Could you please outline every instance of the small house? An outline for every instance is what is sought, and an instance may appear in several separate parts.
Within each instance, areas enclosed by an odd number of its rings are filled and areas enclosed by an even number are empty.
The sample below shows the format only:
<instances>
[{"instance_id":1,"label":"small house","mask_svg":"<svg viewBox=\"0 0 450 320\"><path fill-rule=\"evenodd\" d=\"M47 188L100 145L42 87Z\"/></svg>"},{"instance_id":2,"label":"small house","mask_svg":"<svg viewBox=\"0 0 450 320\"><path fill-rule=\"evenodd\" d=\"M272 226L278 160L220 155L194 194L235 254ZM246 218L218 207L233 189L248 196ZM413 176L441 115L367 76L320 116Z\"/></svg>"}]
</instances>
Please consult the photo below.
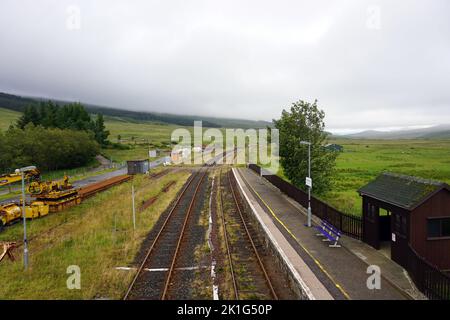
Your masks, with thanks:
<instances>
[{"instance_id":1,"label":"small house","mask_svg":"<svg viewBox=\"0 0 450 320\"><path fill-rule=\"evenodd\" d=\"M328 151L337 152L343 152L344 149L342 145L336 144L328 144L323 147Z\"/></svg>"},{"instance_id":2,"label":"small house","mask_svg":"<svg viewBox=\"0 0 450 320\"><path fill-rule=\"evenodd\" d=\"M142 174L144 174L148 172L149 170L149 161L147 160L129 160L131 161L127 161L127 171L129 175Z\"/></svg>"},{"instance_id":3,"label":"small house","mask_svg":"<svg viewBox=\"0 0 450 320\"><path fill-rule=\"evenodd\" d=\"M150 158L154 158L157 157L158 152L156 151L158 150L149 150L149 156Z\"/></svg>"},{"instance_id":4,"label":"small house","mask_svg":"<svg viewBox=\"0 0 450 320\"><path fill-rule=\"evenodd\" d=\"M383 173L374 180L358 190L363 200L363 241L377 249L385 245L390 246L391 259L406 268L408 262L408 253L411 248L419 255L440 269L446 271L450 270L450 187L445 183L408 176L390 173Z\"/></svg>"}]
</instances>

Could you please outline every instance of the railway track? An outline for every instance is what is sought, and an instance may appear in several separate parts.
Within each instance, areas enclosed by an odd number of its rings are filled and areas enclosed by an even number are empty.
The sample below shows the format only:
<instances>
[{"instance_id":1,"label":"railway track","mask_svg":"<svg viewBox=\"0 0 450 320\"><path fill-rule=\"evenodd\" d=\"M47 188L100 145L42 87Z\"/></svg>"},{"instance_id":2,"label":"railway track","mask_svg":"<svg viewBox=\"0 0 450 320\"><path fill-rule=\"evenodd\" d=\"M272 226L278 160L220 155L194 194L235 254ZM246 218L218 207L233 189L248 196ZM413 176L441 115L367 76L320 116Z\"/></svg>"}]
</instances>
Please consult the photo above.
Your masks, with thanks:
<instances>
[{"instance_id":1,"label":"railway track","mask_svg":"<svg viewBox=\"0 0 450 320\"><path fill-rule=\"evenodd\" d=\"M237 193L235 184L230 170L225 174L226 178L222 186L226 191L227 197L232 206L225 209L224 205L225 201L224 193L220 191L220 201L222 210L222 222L227 259L229 266L234 297L236 300L243 299L272 299L277 300L278 296L274 288L273 282L263 260L262 245L256 232L244 212L240 198ZM222 172L219 173L219 191L220 189Z\"/></svg>"},{"instance_id":2,"label":"railway track","mask_svg":"<svg viewBox=\"0 0 450 320\"><path fill-rule=\"evenodd\" d=\"M195 205L201 185L207 175L208 169L206 168L193 174L184 187L154 238L151 245L137 271L124 297L124 300L133 299L148 300L155 299L159 299L163 300L168 298L169 289L175 289L170 285L175 272L177 261L181 252L181 248L183 240L188 230L189 220Z\"/></svg>"},{"instance_id":3,"label":"railway track","mask_svg":"<svg viewBox=\"0 0 450 320\"><path fill-rule=\"evenodd\" d=\"M155 180L160 178L166 175L171 172L171 169L166 169L156 173L150 174L148 178L151 180Z\"/></svg>"}]
</instances>

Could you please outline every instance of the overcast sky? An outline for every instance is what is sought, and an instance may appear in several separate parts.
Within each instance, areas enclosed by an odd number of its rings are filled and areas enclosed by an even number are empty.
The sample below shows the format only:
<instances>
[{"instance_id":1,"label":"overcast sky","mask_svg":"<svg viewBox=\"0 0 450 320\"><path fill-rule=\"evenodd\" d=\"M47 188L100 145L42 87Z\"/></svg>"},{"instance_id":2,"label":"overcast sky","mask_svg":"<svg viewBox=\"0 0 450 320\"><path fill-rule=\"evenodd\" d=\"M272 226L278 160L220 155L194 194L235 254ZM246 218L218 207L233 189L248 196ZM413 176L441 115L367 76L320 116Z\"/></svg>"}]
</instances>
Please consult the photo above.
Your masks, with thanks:
<instances>
[{"instance_id":1,"label":"overcast sky","mask_svg":"<svg viewBox=\"0 0 450 320\"><path fill-rule=\"evenodd\" d=\"M388 128L450 123L450 0L343 1L280 1L184 0L136 1L88 0L84 1L0 0L0 91L18 94L68 99L127 109L269 120L279 117L282 110L298 99L317 100L326 113L327 128L339 132L360 129Z\"/></svg>"}]
</instances>

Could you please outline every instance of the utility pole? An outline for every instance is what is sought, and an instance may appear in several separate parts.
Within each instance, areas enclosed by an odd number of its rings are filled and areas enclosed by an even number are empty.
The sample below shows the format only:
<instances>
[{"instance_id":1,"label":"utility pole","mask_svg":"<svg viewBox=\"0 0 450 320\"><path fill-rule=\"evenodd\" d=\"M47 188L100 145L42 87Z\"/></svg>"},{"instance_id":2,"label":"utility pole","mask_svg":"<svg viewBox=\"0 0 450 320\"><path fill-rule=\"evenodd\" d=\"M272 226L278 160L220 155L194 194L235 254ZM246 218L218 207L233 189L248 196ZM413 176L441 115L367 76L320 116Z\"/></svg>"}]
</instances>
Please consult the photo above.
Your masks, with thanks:
<instances>
[{"instance_id":1,"label":"utility pole","mask_svg":"<svg viewBox=\"0 0 450 320\"><path fill-rule=\"evenodd\" d=\"M150 174L150 168L151 170L150 165L151 161L150 152L150 145L148 137L147 139L147 149L148 153L147 151L148 159L148 171Z\"/></svg>"},{"instance_id":2,"label":"utility pole","mask_svg":"<svg viewBox=\"0 0 450 320\"><path fill-rule=\"evenodd\" d=\"M312 187L311 168L311 142L305 141L301 141L300 144L304 145L308 145L308 176L306 179L306 184L308 187L308 206L307 223L307 227L311 227L312 214L311 207L311 191Z\"/></svg>"},{"instance_id":3,"label":"utility pole","mask_svg":"<svg viewBox=\"0 0 450 320\"><path fill-rule=\"evenodd\" d=\"M133 219L133 227L135 231L136 228L136 222L135 205L135 194L134 185L132 185L132 203Z\"/></svg>"}]
</instances>

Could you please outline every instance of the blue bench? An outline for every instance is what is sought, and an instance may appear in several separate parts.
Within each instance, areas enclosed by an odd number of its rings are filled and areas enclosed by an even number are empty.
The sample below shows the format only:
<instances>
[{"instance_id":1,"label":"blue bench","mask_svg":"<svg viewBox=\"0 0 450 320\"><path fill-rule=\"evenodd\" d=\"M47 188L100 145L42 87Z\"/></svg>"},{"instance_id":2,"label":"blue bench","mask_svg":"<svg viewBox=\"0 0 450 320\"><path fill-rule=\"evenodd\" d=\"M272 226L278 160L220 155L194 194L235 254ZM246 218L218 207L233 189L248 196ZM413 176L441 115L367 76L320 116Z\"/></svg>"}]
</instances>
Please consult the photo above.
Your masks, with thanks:
<instances>
[{"instance_id":1,"label":"blue bench","mask_svg":"<svg viewBox=\"0 0 450 320\"><path fill-rule=\"evenodd\" d=\"M322 240L324 241L331 242L334 242L328 246L331 247L342 247L338 243L339 238L341 237L341 232L331 224L324 220L322 220L321 225L314 228L319 231L321 232L315 235L320 236L326 237Z\"/></svg>"}]
</instances>

